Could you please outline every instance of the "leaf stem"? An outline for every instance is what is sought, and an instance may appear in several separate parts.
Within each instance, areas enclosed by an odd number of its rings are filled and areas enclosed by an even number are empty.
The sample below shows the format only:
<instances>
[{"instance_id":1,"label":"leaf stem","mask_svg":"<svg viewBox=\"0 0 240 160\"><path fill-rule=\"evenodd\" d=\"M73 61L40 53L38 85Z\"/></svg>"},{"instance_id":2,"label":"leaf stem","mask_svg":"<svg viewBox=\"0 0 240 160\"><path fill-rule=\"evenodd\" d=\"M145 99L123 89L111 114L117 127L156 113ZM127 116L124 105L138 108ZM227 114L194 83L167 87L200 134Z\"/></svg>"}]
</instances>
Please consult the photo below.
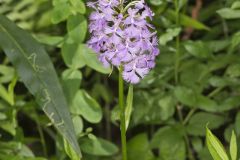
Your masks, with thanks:
<instances>
[{"instance_id":1,"label":"leaf stem","mask_svg":"<svg viewBox=\"0 0 240 160\"><path fill-rule=\"evenodd\" d=\"M178 83L178 71L180 60L180 37L179 34L176 38L176 47L175 62L175 82ZM175 19L177 27L181 26L180 25L179 9L179 0L174 0L175 9L176 15L176 21Z\"/></svg>"},{"instance_id":2,"label":"leaf stem","mask_svg":"<svg viewBox=\"0 0 240 160\"><path fill-rule=\"evenodd\" d=\"M188 136L186 132L185 131L183 137L184 137L188 153L188 156L189 160L195 160L194 155L193 156L192 150L190 145L190 141ZM185 125L183 117L181 108L183 107L179 105L177 105L177 110L178 116L180 121L183 126Z\"/></svg>"},{"instance_id":3,"label":"leaf stem","mask_svg":"<svg viewBox=\"0 0 240 160\"><path fill-rule=\"evenodd\" d=\"M124 67L120 66L119 71L119 99L120 115L120 121L121 121L120 123L121 127L120 125L121 134L122 150L122 160L127 160L127 153L126 136L126 132L125 115L125 109L123 96L124 94L124 87L122 75L123 68Z\"/></svg>"},{"instance_id":4,"label":"leaf stem","mask_svg":"<svg viewBox=\"0 0 240 160\"><path fill-rule=\"evenodd\" d=\"M176 46L175 63L175 84L177 85L179 81L178 73L180 62L180 36L179 34L176 38ZM195 158L192 152L192 150L190 144L189 138L187 134L188 133L184 133L184 140L185 138L186 145L188 152L188 158L191 160L195 160ZM179 0L174 0L175 9L176 17L175 22L177 27L180 27L180 18L179 11L180 13L179 4ZM184 120L181 107L180 105L177 105L177 110L178 116L180 120L182 125L184 126Z\"/></svg>"},{"instance_id":5,"label":"leaf stem","mask_svg":"<svg viewBox=\"0 0 240 160\"><path fill-rule=\"evenodd\" d=\"M191 109L189 113L187 115L183 122L184 125L186 125L190 119L197 109L198 108L195 108Z\"/></svg>"}]
</instances>

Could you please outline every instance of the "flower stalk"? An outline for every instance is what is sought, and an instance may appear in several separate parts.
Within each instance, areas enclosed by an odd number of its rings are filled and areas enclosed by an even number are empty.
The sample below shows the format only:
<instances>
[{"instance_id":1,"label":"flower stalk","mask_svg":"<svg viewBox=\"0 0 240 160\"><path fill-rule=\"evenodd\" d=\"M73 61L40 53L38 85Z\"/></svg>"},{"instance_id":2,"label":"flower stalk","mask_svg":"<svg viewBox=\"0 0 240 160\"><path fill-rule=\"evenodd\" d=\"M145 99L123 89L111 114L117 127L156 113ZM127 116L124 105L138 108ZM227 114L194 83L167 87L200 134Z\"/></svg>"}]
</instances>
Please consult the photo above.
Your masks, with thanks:
<instances>
[{"instance_id":1,"label":"flower stalk","mask_svg":"<svg viewBox=\"0 0 240 160\"><path fill-rule=\"evenodd\" d=\"M125 117L125 113L124 96L124 84L122 76L123 67L121 66L120 65L119 72L119 99L120 115L120 125L121 135L122 151L122 160L127 160L127 153L126 136L126 132Z\"/></svg>"},{"instance_id":2,"label":"flower stalk","mask_svg":"<svg viewBox=\"0 0 240 160\"><path fill-rule=\"evenodd\" d=\"M176 48L175 63L175 82L178 83L178 70L180 63L180 37L179 34L176 38ZM181 26L180 25L180 21L179 10L179 2L178 0L174 0L175 9L176 17L176 21L175 19L177 27Z\"/></svg>"},{"instance_id":3,"label":"flower stalk","mask_svg":"<svg viewBox=\"0 0 240 160\"><path fill-rule=\"evenodd\" d=\"M176 85L178 85L179 79L178 71L180 64L180 37L179 34L176 38L176 46L175 63L175 81ZM181 26L180 25L180 15L179 0L174 0L175 9L176 17L175 22L177 27ZM188 151L188 158L191 160L195 160L190 144L190 142L187 134L185 132L184 137ZM183 119L182 111L180 106L177 106L177 110L179 119L183 126L184 125L186 124L184 123L188 123Z\"/></svg>"}]
</instances>

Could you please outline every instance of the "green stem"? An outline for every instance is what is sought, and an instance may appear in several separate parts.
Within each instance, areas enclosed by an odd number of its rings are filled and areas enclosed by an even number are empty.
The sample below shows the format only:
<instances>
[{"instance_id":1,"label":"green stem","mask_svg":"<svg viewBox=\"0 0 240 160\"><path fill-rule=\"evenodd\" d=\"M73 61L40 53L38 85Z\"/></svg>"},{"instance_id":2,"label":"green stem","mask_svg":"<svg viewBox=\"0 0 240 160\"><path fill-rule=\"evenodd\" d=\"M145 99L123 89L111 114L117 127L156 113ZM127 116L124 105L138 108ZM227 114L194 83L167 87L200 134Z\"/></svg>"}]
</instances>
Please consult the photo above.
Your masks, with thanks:
<instances>
[{"instance_id":1,"label":"green stem","mask_svg":"<svg viewBox=\"0 0 240 160\"><path fill-rule=\"evenodd\" d=\"M186 125L190 119L197 109L198 108L195 108L191 109L189 113L187 115L183 122L184 125Z\"/></svg>"},{"instance_id":2,"label":"green stem","mask_svg":"<svg viewBox=\"0 0 240 160\"><path fill-rule=\"evenodd\" d=\"M124 92L124 87L122 75L122 69L123 71L122 65L119 70L119 101L120 113L120 117L121 125L120 123L121 127L120 125L121 134L122 150L122 160L127 160L127 151L126 138L126 134L125 117L125 107L123 102L124 102L123 98Z\"/></svg>"},{"instance_id":3,"label":"green stem","mask_svg":"<svg viewBox=\"0 0 240 160\"><path fill-rule=\"evenodd\" d=\"M213 91L209 93L208 97L210 97L210 98L214 96L219 93L223 88L224 90L224 87L219 87L213 90Z\"/></svg>"},{"instance_id":4,"label":"green stem","mask_svg":"<svg viewBox=\"0 0 240 160\"><path fill-rule=\"evenodd\" d=\"M176 47L175 62L175 82L178 83L178 70L180 63L180 37L179 34L176 38ZM175 6L176 18L175 22L176 20L176 23L177 27L181 26L180 25L179 8L179 1L177 0L174 1Z\"/></svg>"},{"instance_id":5,"label":"green stem","mask_svg":"<svg viewBox=\"0 0 240 160\"><path fill-rule=\"evenodd\" d=\"M179 68L180 64L180 36L178 35L176 39L176 46L175 63L175 82L177 86L179 80L178 73ZM188 152L188 158L191 160L195 160L195 158L192 152L192 150L190 144L189 138L186 132L184 135L184 140L185 138L186 145ZM180 27L180 16L179 11L180 13L179 6L179 0L174 0L175 9L176 17L175 22L177 27ZM177 109L178 116L180 120L182 125L184 126L184 120L181 108L178 104Z\"/></svg>"},{"instance_id":6,"label":"green stem","mask_svg":"<svg viewBox=\"0 0 240 160\"><path fill-rule=\"evenodd\" d=\"M120 0L120 8L121 14L123 12L124 6L124 0Z\"/></svg>"},{"instance_id":7,"label":"green stem","mask_svg":"<svg viewBox=\"0 0 240 160\"><path fill-rule=\"evenodd\" d=\"M188 136L186 132L184 133L184 137L186 144L186 145L188 152L188 156L189 160L195 160L194 156L192 152L191 146L190 145L190 141ZM177 105L177 111L179 119L182 125L184 126L184 121L182 113L181 106Z\"/></svg>"}]
</instances>

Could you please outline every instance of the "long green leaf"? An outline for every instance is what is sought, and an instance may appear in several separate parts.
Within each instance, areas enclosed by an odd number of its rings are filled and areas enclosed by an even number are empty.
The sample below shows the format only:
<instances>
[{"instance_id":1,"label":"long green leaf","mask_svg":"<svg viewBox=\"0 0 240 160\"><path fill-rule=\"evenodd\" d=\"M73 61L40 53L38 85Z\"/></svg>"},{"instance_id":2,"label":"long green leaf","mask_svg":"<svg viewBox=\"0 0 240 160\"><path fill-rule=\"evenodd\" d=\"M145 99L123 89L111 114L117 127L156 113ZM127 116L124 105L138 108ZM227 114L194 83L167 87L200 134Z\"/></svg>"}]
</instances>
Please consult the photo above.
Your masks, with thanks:
<instances>
[{"instance_id":1,"label":"long green leaf","mask_svg":"<svg viewBox=\"0 0 240 160\"><path fill-rule=\"evenodd\" d=\"M126 129L128 128L130 121L132 110L133 96L133 85L130 85L129 88L127 97L126 108L125 113L126 117L125 122L126 120L125 124L126 122L125 126L126 124Z\"/></svg>"},{"instance_id":2,"label":"long green leaf","mask_svg":"<svg viewBox=\"0 0 240 160\"><path fill-rule=\"evenodd\" d=\"M217 137L213 135L211 131L207 128L206 129L206 138L207 138L206 140L207 146L214 160L229 160L229 159L224 148L222 144L218 139Z\"/></svg>"},{"instance_id":3,"label":"long green leaf","mask_svg":"<svg viewBox=\"0 0 240 160\"><path fill-rule=\"evenodd\" d=\"M232 133L230 144L230 150L231 160L237 160L237 143L236 136L233 130Z\"/></svg>"},{"instance_id":4,"label":"long green leaf","mask_svg":"<svg viewBox=\"0 0 240 160\"><path fill-rule=\"evenodd\" d=\"M0 45L10 60L16 68L21 81L25 84L28 89L35 97L37 102L42 108L51 121L78 154L80 157L81 154L76 137L74 130L73 124L69 113L67 104L61 87L56 73L52 63L49 57L42 46L38 43L25 31L19 28L12 22L0 14Z\"/></svg>"},{"instance_id":5,"label":"long green leaf","mask_svg":"<svg viewBox=\"0 0 240 160\"><path fill-rule=\"evenodd\" d=\"M210 30L210 28L204 24L190 17L183 14L180 14L180 23L185 26L192 27L196 29L203 30ZM167 11L166 9L167 17L170 19L175 20L176 16L176 14L173 10L169 9Z\"/></svg>"},{"instance_id":6,"label":"long green leaf","mask_svg":"<svg viewBox=\"0 0 240 160\"><path fill-rule=\"evenodd\" d=\"M63 139L64 143L64 147L65 151L70 158L72 160L79 160L79 156L78 155L75 151L75 149L74 151L70 145L69 145L68 141L65 140L67 139Z\"/></svg>"}]
</instances>

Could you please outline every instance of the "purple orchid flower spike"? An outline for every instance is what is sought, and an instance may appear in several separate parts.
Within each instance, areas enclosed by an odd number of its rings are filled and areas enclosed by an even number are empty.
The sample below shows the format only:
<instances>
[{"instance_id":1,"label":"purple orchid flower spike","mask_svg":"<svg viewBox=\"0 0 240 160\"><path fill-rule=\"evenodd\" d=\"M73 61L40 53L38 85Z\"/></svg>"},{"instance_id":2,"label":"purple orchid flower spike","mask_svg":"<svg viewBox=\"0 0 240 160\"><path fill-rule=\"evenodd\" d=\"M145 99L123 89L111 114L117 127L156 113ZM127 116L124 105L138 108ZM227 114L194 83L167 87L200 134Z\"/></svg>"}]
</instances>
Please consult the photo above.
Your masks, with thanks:
<instances>
[{"instance_id":1,"label":"purple orchid flower spike","mask_svg":"<svg viewBox=\"0 0 240 160\"><path fill-rule=\"evenodd\" d=\"M99 59L103 64L104 66L108 66L112 65L116 67L123 66L123 71L122 75L124 80L130 83L135 84L140 82L140 80L144 78L155 65L155 58L160 52L158 48L158 43L156 34L155 29L152 25L148 23L147 19L148 17L151 21L154 14L151 10L146 4L144 0L140 0L132 5L125 9L126 12L119 10L120 6L119 0L98 0L95 2L89 2L88 6L96 10L90 14L90 22L89 29L91 34L91 38L88 42L89 47L96 51L99 55Z\"/></svg>"}]
</instances>

